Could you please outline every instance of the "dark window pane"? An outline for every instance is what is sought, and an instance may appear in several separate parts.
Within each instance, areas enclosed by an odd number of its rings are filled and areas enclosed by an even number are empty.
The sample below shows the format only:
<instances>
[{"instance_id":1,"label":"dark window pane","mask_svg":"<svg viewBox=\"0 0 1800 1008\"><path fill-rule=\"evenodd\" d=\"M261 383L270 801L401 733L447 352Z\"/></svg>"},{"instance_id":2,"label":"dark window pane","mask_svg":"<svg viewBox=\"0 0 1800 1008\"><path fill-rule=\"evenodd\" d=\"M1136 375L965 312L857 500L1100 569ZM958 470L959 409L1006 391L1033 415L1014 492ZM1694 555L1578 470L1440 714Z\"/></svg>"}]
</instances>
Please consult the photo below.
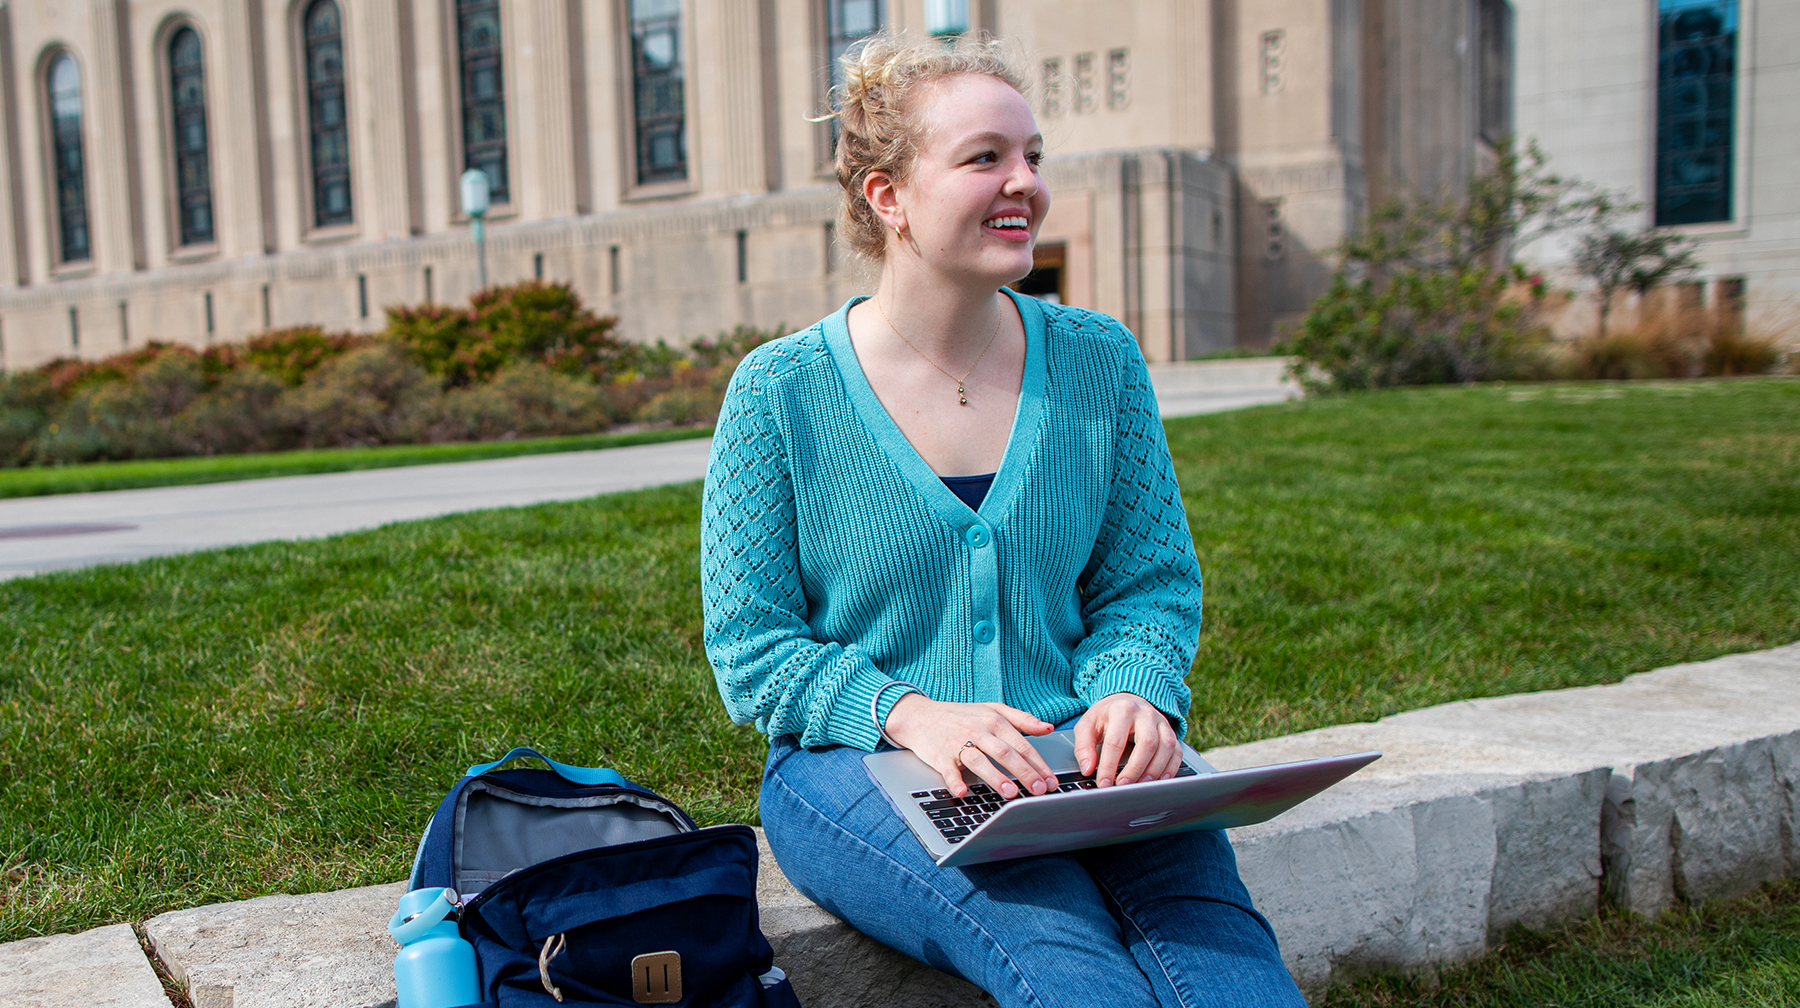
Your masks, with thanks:
<instances>
[{"instance_id":1,"label":"dark window pane","mask_svg":"<svg viewBox=\"0 0 1800 1008\"><path fill-rule=\"evenodd\" d=\"M1735 49L1738 11L1736 0L1659 0L1659 79L1657 113L1656 225L1670 225L1731 220L1735 83Z\"/></svg>"},{"instance_id":2,"label":"dark window pane","mask_svg":"<svg viewBox=\"0 0 1800 1008\"><path fill-rule=\"evenodd\" d=\"M637 180L639 184L684 180L687 176L685 150L685 114L679 0L632 0L630 7Z\"/></svg>"},{"instance_id":3,"label":"dark window pane","mask_svg":"<svg viewBox=\"0 0 1800 1008\"><path fill-rule=\"evenodd\" d=\"M170 40L171 92L173 96L173 119L176 138L176 171L178 186L180 241L182 245L203 244L214 240L212 217L204 74L203 49L197 32L190 27L182 27Z\"/></svg>"},{"instance_id":4,"label":"dark window pane","mask_svg":"<svg viewBox=\"0 0 1800 1008\"><path fill-rule=\"evenodd\" d=\"M489 177L491 202L498 203L510 202L509 180L506 170L507 153L502 46L498 0L457 0L458 34L462 89L464 169L480 169Z\"/></svg>"},{"instance_id":5,"label":"dark window pane","mask_svg":"<svg viewBox=\"0 0 1800 1008\"><path fill-rule=\"evenodd\" d=\"M340 13L334 0L316 0L307 10L304 20L315 227L351 223L354 219L351 198Z\"/></svg>"},{"instance_id":6,"label":"dark window pane","mask_svg":"<svg viewBox=\"0 0 1800 1008\"><path fill-rule=\"evenodd\" d=\"M60 262L86 261L90 256L87 208L85 200L85 175L82 148L82 101L79 70L72 56L65 52L56 56L50 65L48 79L52 128L53 160L56 173L55 186L57 194Z\"/></svg>"},{"instance_id":7,"label":"dark window pane","mask_svg":"<svg viewBox=\"0 0 1800 1008\"><path fill-rule=\"evenodd\" d=\"M840 61L845 54L866 38L880 29L884 14L882 0L826 0L826 51L829 86L835 88L843 84L843 76ZM835 150L838 128L836 120L831 120L831 141Z\"/></svg>"}]
</instances>

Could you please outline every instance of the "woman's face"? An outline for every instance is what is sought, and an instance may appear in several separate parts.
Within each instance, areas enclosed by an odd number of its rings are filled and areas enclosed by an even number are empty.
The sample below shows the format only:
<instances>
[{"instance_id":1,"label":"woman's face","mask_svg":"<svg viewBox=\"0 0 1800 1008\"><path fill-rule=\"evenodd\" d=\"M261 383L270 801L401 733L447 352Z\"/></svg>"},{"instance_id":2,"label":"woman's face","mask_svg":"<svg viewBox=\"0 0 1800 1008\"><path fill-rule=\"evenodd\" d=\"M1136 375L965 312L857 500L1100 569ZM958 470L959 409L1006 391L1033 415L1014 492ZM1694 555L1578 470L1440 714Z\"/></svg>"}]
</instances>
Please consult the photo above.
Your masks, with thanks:
<instances>
[{"instance_id":1,"label":"woman's face","mask_svg":"<svg viewBox=\"0 0 1800 1008\"><path fill-rule=\"evenodd\" d=\"M1051 200L1038 169L1043 143L1030 108L1021 94L1005 82L987 75L967 74L940 80L920 94L919 114L923 137L910 178L895 190L908 241L928 266L969 279L991 280L997 286L1019 279L1032 269L1035 239Z\"/></svg>"}]
</instances>

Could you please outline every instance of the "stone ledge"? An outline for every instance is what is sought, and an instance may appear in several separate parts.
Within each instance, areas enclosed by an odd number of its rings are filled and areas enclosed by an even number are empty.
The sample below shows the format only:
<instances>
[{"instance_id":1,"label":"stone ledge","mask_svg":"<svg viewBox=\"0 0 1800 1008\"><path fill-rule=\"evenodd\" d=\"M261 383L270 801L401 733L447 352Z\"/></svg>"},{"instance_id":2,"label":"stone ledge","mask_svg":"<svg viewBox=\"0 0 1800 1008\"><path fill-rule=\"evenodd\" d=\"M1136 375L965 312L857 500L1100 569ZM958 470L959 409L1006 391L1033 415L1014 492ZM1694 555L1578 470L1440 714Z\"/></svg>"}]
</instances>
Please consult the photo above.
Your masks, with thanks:
<instances>
[{"instance_id":1,"label":"stone ledge","mask_svg":"<svg viewBox=\"0 0 1800 1008\"><path fill-rule=\"evenodd\" d=\"M1208 752L1215 766L1231 768L1367 749L1383 749L1386 757L1330 791L1269 823L1232 832L1245 882L1278 933L1289 969L1309 993L1365 973L1431 970L1482 955L1515 923L1543 929L1593 914L1603 893L1634 912L1655 915L1677 899L1710 900L1739 895L1770 879L1800 873L1792 838L1800 829L1792 796L1800 781L1800 644L1634 675L1618 684L1467 701Z\"/></svg>"},{"instance_id":2,"label":"stone ledge","mask_svg":"<svg viewBox=\"0 0 1800 1008\"><path fill-rule=\"evenodd\" d=\"M130 925L120 924L73 934L28 939L0 945L0 1003L10 1008L170 1008L170 1001L145 956Z\"/></svg>"},{"instance_id":3,"label":"stone ledge","mask_svg":"<svg viewBox=\"0 0 1800 1008\"><path fill-rule=\"evenodd\" d=\"M1654 914L1677 898L1701 900L1734 896L1772 878L1800 873L1794 793L1800 782L1800 644L1632 676L1620 684L1463 702L1206 753L1215 766L1232 768L1378 747L1387 757L1332 790L1269 823L1232 832L1245 882L1282 940L1285 961L1309 996L1363 973L1430 971L1481 955L1514 923L1547 929L1593 914L1604 892L1632 910ZM279 896L163 914L144 925L158 955L203 1008L379 1008L392 1003L392 946L383 928L401 888L397 884L307 896ZM787 884L764 846L758 893L764 930L807 1008L882 1004L899 1008L969 1008L994 1004L979 989L883 948L812 904ZM0 1000L33 1008L58 1008L76 1002L19 999L21 961L44 962L44 942L91 942L136 954L129 929L122 927L0 946ZM140 1001L79 1001L139 1008Z\"/></svg>"},{"instance_id":4,"label":"stone ledge","mask_svg":"<svg viewBox=\"0 0 1800 1008\"><path fill-rule=\"evenodd\" d=\"M145 922L144 930L155 952L173 978L183 984L196 1008L390 1008L396 999L392 971L396 946L385 929L405 885L398 883L309 895L280 895L166 913Z\"/></svg>"}]
</instances>

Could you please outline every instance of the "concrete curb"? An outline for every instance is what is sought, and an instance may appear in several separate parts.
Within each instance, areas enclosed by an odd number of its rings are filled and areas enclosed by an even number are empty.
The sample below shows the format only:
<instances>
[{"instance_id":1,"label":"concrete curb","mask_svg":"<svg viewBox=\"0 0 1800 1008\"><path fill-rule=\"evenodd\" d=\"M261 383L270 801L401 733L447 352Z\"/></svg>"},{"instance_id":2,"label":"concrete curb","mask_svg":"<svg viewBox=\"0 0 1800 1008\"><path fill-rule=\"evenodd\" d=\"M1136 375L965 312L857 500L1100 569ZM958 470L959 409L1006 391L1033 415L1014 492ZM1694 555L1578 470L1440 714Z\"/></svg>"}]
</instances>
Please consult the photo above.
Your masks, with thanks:
<instances>
[{"instance_id":1,"label":"concrete curb","mask_svg":"<svg viewBox=\"0 0 1800 1008\"><path fill-rule=\"evenodd\" d=\"M93 929L83 933L34 938L0 945L0 1003L13 1008L169 1008L170 1002L141 948L131 926L122 924Z\"/></svg>"},{"instance_id":2,"label":"concrete curb","mask_svg":"<svg viewBox=\"0 0 1800 1008\"><path fill-rule=\"evenodd\" d=\"M1230 768L1374 748L1387 755L1364 772L1273 822L1232 832L1244 880L1281 939L1286 964L1310 997L1361 974L1430 971L1481 956L1514 924L1549 929L1594 913L1604 895L1637 912L1654 914L1676 901L1726 898L1800 870L1795 792L1800 789L1800 644L1635 675L1615 685L1460 702L1206 753L1213 765ZM377 1008L392 1004L392 944L382 930L401 889L397 884L306 896L277 896L163 914L143 925L156 953L201 1008ZM878 1005L958 1008L995 1003L977 989L882 947L809 902L787 883L764 846L758 892L763 928L807 1008ZM84 999L57 998L58 975L128 976L162 996L127 926L0 946L0 1001L23 1008L163 1004L139 1000Z\"/></svg>"},{"instance_id":3,"label":"concrete curb","mask_svg":"<svg viewBox=\"0 0 1800 1008\"><path fill-rule=\"evenodd\" d=\"M1382 749L1384 759L1320 797L1267 824L1232 832L1246 883L1277 931L1289 969L1309 994L1365 973L1432 970L1484 955L1513 924L1553 928L1594 913L1603 894L1632 911L1653 916L1680 898L1701 901L1737 896L1768 880L1798 873L1794 792L1800 785L1800 644L1631 676L1619 684L1460 702L1206 753L1215 766L1230 768L1364 749Z\"/></svg>"}]
</instances>

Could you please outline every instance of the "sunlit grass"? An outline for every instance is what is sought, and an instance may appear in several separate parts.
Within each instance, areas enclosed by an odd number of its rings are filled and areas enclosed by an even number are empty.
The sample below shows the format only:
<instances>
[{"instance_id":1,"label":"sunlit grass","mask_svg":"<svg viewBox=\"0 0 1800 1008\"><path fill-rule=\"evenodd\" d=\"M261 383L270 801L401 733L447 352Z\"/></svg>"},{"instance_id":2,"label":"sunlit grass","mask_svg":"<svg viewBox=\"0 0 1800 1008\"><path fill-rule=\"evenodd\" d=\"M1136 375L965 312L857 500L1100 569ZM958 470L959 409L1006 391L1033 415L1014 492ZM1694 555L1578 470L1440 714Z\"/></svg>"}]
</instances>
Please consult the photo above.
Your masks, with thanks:
<instances>
[{"instance_id":1,"label":"sunlit grass","mask_svg":"<svg viewBox=\"0 0 1800 1008\"><path fill-rule=\"evenodd\" d=\"M163 910L270 893L328 889L400 879L435 801L467 765L529 742L568 762L609 764L684 803L701 821L753 820L763 740L724 717L701 648L697 567L699 487L692 485L449 517L304 543L274 543L0 582L0 941L146 917ZM1471 696L1604 682L1659 666L1800 639L1800 381L1764 380L1668 385L1437 389L1342 397L1169 423L1207 584L1208 617L1195 670L1195 742L1239 742Z\"/></svg>"},{"instance_id":2,"label":"sunlit grass","mask_svg":"<svg viewBox=\"0 0 1800 1008\"><path fill-rule=\"evenodd\" d=\"M1560 932L1545 934L1517 933L1494 953L1479 962L1425 981L1379 978L1331 991L1325 1008L1738 1008L1789 1008L1800 1003L1800 884L1788 879L1737 901L1703 907L1678 907L1654 921L1608 913Z\"/></svg>"}]
</instances>

